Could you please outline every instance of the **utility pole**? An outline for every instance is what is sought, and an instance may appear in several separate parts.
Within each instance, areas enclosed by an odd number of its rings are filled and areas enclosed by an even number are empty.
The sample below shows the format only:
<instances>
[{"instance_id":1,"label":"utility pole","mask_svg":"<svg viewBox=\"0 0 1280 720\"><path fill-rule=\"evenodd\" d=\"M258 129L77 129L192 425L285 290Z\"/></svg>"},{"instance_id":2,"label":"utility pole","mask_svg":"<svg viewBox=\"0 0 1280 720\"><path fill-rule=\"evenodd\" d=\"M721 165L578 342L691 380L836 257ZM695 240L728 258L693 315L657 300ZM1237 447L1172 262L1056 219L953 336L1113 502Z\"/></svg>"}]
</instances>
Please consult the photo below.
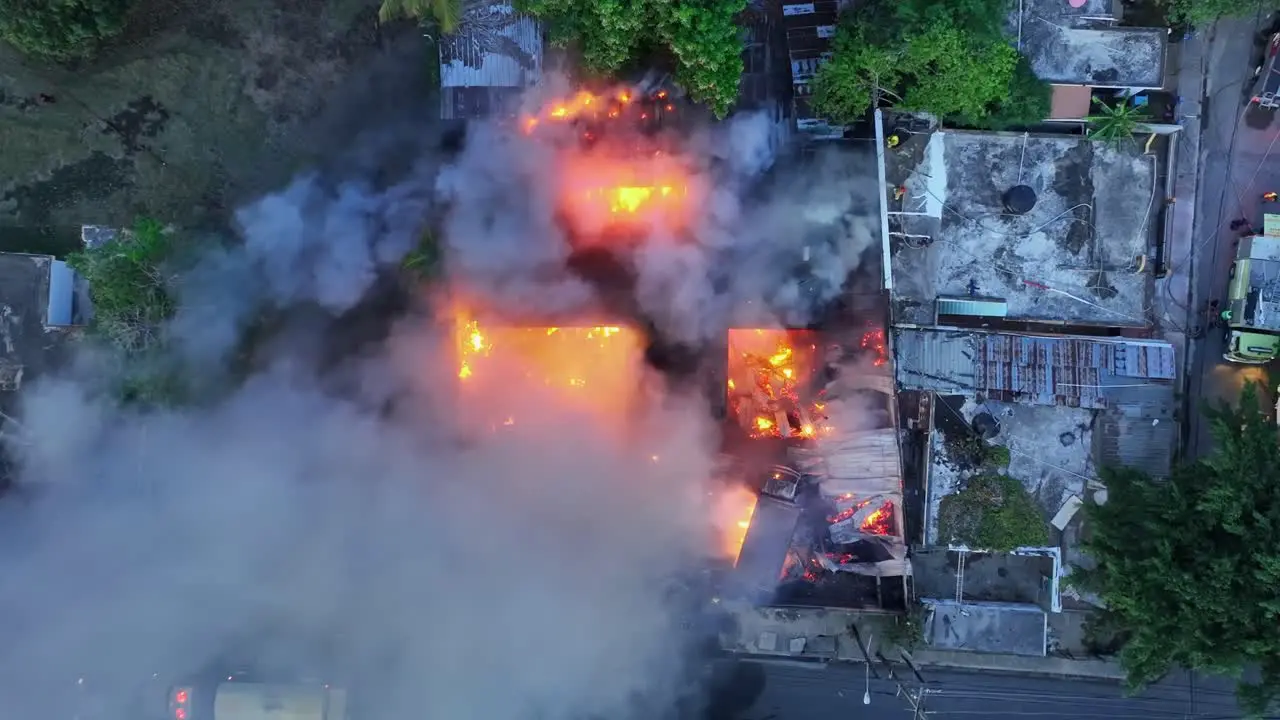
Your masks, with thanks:
<instances>
[{"instance_id":1,"label":"utility pole","mask_svg":"<svg viewBox=\"0 0 1280 720\"><path fill-rule=\"evenodd\" d=\"M898 649L903 663L911 672L911 677L905 679L899 678L894 666L877 647L873 656L878 659L886 671L888 679L896 685L896 697L904 698L913 711L912 720L925 720L926 715L932 714L925 709L925 698L934 691L926 687L926 680L907 651L901 648ZM869 675L874 675L878 680L881 676L880 671L873 666L871 649L869 643L864 643L856 624L851 623L849 629L863 654L867 668L869 686ZM864 704L869 697L869 691L864 697Z\"/></svg>"}]
</instances>

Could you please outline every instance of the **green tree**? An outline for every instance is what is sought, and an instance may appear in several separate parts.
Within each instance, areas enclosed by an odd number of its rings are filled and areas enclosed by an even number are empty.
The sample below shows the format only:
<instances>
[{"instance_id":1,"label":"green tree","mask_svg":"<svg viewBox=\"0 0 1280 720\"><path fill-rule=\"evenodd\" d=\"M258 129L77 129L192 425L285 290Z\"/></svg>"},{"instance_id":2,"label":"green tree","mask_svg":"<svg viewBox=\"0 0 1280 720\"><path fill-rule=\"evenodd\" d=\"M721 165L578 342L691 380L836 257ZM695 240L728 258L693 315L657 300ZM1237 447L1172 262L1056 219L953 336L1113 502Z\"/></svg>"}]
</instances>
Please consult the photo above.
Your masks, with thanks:
<instances>
[{"instance_id":1,"label":"green tree","mask_svg":"<svg viewBox=\"0 0 1280 720\"><path fill-rule=\"evenodd\" d=\"M698 3L685 3L668 0L521 0L519 7L547 22L553 43L563 46L571 45L578 51L587 70L601 75L616 72L643 52L657 48L668 50L674 61L674 75L693 100L708 104L719 117L725 115L736 101L742 68L743 40L736 18L746 5L745 0L704 0Z\"/></svg>"},{"instance_id":2,"label":"green tree","mask_svg":"<svg viewBox=\"0 0 1280 720\"><path fill-rule=\"evenodd\" d=\"M379 9L379 18L383 23L399 18L408 18L420 21L429 19L435 22L443 34L455 33L460 23L462 12L462 0L383 0Z\"/></svg>"},{"instance_id":3,"label":"green tree","mask_svg":"<svg viewBox=\"0 0 1280 720\"><path fill-rule=\"evenodd\" d=\"M939 508L939 532L944 542L961 543L976 549L1006 551L1025 546L1043 546L1048 540L1047 527L1039 509L1020 481L1005 475L983 474L969 479L964 489L942 498Z\"/></svg>"},{"instance_id":4,"label":"green tree","mask_svg":"<svg viewBox=\"0 0 1280 720\"><path fill-rule=\"evenodd\" d=\"M1098 109L1098 114L1088 117L1088 138L1117 147L1125 145L1133 141L1133 134L1147 130L1146 121L1150 119L1148 114L1125 98L1112 106L1094 97L1094 103Z\"/></svg>"},{"instance_id":5,"label":"green tree","mask_svg":"<svg viewBox=\"0 0 1280 720\"><path fill-rule=\"evenodd\" d=\"M1233 17L1251 17L1260 12L1264 14L1280 8L1280 3L1276 0L1262 0L1258 2L1244 3L1237 0L1162 0L1161 4L1165 6L1168 19L1173 22L1193 26L1204 26L1222 18Z\"/></svg>"},{"instance_id":6,"label":"green tree","mask_svg":"<svg viewBox=\"0 0 1280 720\"><path fill-rule=\"evenodd\" d=\"M663 15L663 39L677 60L675 75L676 82L687 91L692 99L709 106L718 117L724 117L736 102L743 68L743 32L735 20L745 6L744 0L709 0L699 5L674 3L659 5L668 9Z\"/></svg>"},{"instance_id":7,"label":"green tree","mask_svg":"<svg viewBox=\"0 0 1280 720\"><path fill-rule=\"evenodd\" d=\"M1090 533L1083 548L1096 562L1096 568L1083 571L1078 582L1100 595L1113 619L1129 636L1119 655L1131 688L1139 689L1178 667L1242 678L1247 670L1261 672L1256 682L1241 680L1238 693L1242 708L1253 717L1276 711L1280 694L1280 516L1280 456L1276 426L1263 414L1254 385L1246 386L1237 410L1224 406L1207 411L1216 450L1204 460L1176 467L1167 482L1155 482L1137 470L1110 470L1103 473L1109 496L1105 505L1088 504L1085 509Z\"/></svg>"},{"instance_id":8,"label":"green tree","mask_svg":"<svg viewBox=\"0 0 1280 720\"><path fill-rule=\"evenodd\" d=\"M830 120L840 123L854 123L861 119L871 108L876 97L886 91L893 100L902 100L893 90L902 81L901 48L881 45L871 42L867 32L859 25L841 25L834 40L832 60L822 66L813 82L813 105L816 110Z\"/></svg>"},{"instance_id":9,"label":"green tree","mask_svg":"<svg viewBox=\"0 0 1280 720\"><path fill-rule=\"evenodd\" d=\"M27 55L55 61L68 61L89 57L122 31L132 0L0 0L0 38Z\"/></svg>"},{"instance_id":10,"label":"green tree","mask_svg":"<svg viewBox=\"0 0 1280 720\"><path fill-rule=\"evenodd\" d=\"M893 15L889 23L904 28L920 28L939 23L954 27L975 40L1000 40L1004 38L1004 24L1013 4L1010 0L896 0L892 5Z\"/></svg>"},{"instance_id":11,"label":"green tree","mask_svg":"<svg viewBox=\"0 0 1280 720\"><path fill-rule=\"evenodd\" d=\"M1004 39L986 39L969 33L945 19L936 19L927 25L879 40L852 22L838 29L832 60L820 69L814 83L814 106L820 113L837 122L848 123L858 121L881 97L902 110L922 111L946 118L958 118L971 124L986 117L1007 96L1018 60L1018 53Z\"/></svg>"},{"instance_id":12,"label":"green tree","mask_svg":"<svg viewBox=\"0 0 1280 720\"><path fill-rule=\"evenodd\" d=\"M1001 130L1013 127L1029 127L1040 123L1047 119L1051 112L1052 91L1049 84L1039 79L1034 73L1028 60L1024 56L1019 56L1017 65L1011 78L1008 90L1004 98L991 107L988 116L978 122L980 126L996 130Z\"/></svg>"}]
</instances>

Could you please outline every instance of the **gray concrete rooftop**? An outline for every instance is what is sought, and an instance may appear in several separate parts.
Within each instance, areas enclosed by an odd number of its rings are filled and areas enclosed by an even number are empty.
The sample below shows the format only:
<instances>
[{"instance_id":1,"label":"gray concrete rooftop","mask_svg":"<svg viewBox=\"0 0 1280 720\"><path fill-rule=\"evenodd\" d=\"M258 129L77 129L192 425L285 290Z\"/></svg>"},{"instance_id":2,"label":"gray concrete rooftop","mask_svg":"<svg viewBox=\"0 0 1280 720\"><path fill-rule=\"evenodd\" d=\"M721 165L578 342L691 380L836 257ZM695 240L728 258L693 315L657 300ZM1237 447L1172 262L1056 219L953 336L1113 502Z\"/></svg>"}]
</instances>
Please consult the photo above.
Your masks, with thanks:
<instances>
[{"instance_id":1,"label":"gray concrete rooftop","mask_svg":"<svg viewBox=\"0 0 1280 720\"><path fill-rule=\"evenodd\" d=\"M1117 326L1147 326L1150 301L1150 262L1142 263L1154 238L1152 217L1157 193L1157 159L1135 147L1123 151L1077 137L949 131L912 136L887 158L888 183L907 189L901 201L890 200L896 323L933 324L936 297L976 295L1006 299L1009 318ZM1036 194L1035 206L1020 216L1004 209L1003 194L1016 185L1028 185Z\"/></svg>"},{"instance_id":2,"label":"gray concrete rooftop","mask_svg":"<svg viewBox=\"0 0 1280 720\"><path fill-rule=\"evenodd\" d=\"M1027 56L1036 75L1047 82L1105 87L1159 88L1163 83L1169 31L1165 28L1114 27L1113 0L1088 0L1079 8L1074 8L1065 0L1023 0L1008 17L1007 29L1020 52Z\"/></svg>"},{"instance_id":3,"label":"gray concrete rooftop","mask_svg":"<svg viewBox=\"0 0 1280 720\"><path fill-rule=\"evenodd\" d=\"M953 601L928 601L927 605L930 611L925 622L925 642L930 649L963 650L1038 657L1045 657L1047 641L1047 616L1041 609L1032 606L998 603L957 603Z\"/></svg>"},{"instance_id":4,"label":"gray concrete rooftop","mask_svg":"<svg viewBox=\"0 0 1280 720\"><path fill-rule=\"evenodd\" d=\"M1001 422L1001 432L990 442L1009 449L1010 463L1004 474L1020 481L1040 508L1046 525L1072 494L1084 499L1088 480L1096 476L1092 440L1095 412L1085 409L1055 406L1037 406L1001 403L990 401L978 404L969 398L958 412L966 426L971 424L974 416L981 412L989 412ZM943 433L936 432L932 435L925 523L925 544L931 546L947 546L951 538L939 537L938 516L942 498L957 492L971 476L987 471L963 466L950 457ZM935 413L953 413L948 404L939 402Z\"/></svg>"}]
</instances>

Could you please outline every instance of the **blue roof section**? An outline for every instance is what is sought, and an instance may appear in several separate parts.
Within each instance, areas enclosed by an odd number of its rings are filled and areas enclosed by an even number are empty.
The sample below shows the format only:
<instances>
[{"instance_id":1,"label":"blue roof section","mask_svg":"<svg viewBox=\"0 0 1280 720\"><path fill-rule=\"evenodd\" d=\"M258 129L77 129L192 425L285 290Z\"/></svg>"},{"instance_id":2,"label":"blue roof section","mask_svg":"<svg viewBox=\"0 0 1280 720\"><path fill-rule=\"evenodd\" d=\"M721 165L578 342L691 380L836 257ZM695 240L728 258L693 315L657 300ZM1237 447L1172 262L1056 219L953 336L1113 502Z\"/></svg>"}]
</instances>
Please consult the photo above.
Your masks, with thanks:
<instances>
[{"instance_id":1,"label":"blue roof section","mask_svg":"<svg viewBox=\"0 0 1280 720\"><path fill-rule=\"evenodd\" d=\"M1168 388L1176 376L1173 347L1169 343L1146 340L1043 336L937 330L898 330L895 340L898 382L901 388L960 394L982 393L997 400L1098 409L1129 402L1135 391Z\"/></svg>"}]
</instances>

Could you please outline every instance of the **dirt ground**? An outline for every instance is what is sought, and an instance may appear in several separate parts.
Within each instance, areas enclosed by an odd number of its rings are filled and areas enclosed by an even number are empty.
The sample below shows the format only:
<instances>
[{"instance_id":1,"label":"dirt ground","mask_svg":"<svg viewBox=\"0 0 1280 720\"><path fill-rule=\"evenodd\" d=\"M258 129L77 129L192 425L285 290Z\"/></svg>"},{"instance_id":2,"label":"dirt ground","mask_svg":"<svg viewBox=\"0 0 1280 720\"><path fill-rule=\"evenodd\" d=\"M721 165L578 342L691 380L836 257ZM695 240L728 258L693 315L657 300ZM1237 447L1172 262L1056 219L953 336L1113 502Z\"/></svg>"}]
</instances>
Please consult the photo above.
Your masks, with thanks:
<instances>
[{"instance_id":1,"label":"dirt ground","mask_svg":"<svg viewBox=\"0 0 1280 720\"><path fill-rule=\"evenodd\" d=\"M142 213L187 226L220 223L237 204L278 185L340 144L351 142L361 118L377 112L374 94L426 105L431 89L426 64L436 62L420 32L408 25L380 26L376 18L377 0L142 0L126 33L115 46L84 67L73 69L27 62L9 48L0 46L0 228L70 228L84 223L123 224Z\"/></svg>"}]
</instances>

